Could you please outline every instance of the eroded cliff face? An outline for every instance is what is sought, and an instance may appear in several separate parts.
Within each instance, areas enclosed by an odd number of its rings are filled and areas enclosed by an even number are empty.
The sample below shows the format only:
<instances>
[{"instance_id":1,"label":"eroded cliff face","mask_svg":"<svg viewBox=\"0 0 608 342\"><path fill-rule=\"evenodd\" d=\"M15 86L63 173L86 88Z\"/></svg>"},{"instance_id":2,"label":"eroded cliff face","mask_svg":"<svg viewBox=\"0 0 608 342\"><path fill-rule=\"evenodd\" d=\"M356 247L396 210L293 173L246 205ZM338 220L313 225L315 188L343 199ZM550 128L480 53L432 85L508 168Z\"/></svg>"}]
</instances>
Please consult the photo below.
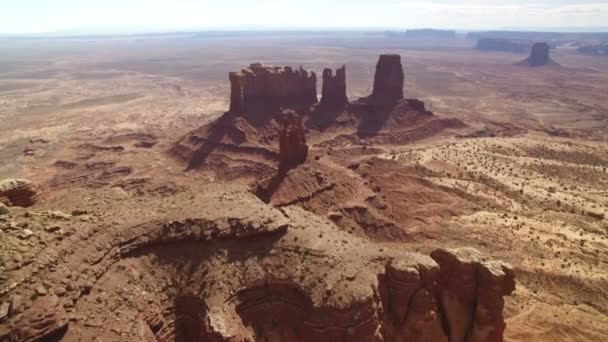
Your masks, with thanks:
<instances>
[{"instance_id":1,"label":"eroded cliff face","mask_svg":"<svg viewBox=\"0 0 608 342\"><path fill-rule=\"evenodd\" d=\"M230 111L241 114L263 110L270 110L282 107L295 109L307 107L317 102L316 84L317 78L315 73L307 71L301 67L295 70L291 67L268 67L254 62L247 69L242 69L240 73L230 73L231 91L231 98Z\"/></svg>"},{"instance_id":2,"label":"eroded cliff face","mask_svg":"<svg viewBox=\"0 0 608 342\"><path fill-rule=\"evenodd\" d=\"M10 301L7 322L0 327L0 337L8 341L67 340L89 340L95 337L115 341L361 341L502 341L503 328L502 301L514 288L513 273L509 266L495 261L487 261L474 249L437 249L431 256L394 249L387 250L367 240L354 237L327 220L294 206L277 209L264 204L251 195L219 185L202 193L197 189L181 194L185 198L196 197L179 214L179 219L151 220L128 226L83 227L52 250L46 251L33 263L7 273L9 288L2 288L2 299L20 296L21 302ZM43 286L39 282L39 269L53 269L45 274ZM116 315L107 316L108 308L117 308Z\"/></svg>"}]
</instances>

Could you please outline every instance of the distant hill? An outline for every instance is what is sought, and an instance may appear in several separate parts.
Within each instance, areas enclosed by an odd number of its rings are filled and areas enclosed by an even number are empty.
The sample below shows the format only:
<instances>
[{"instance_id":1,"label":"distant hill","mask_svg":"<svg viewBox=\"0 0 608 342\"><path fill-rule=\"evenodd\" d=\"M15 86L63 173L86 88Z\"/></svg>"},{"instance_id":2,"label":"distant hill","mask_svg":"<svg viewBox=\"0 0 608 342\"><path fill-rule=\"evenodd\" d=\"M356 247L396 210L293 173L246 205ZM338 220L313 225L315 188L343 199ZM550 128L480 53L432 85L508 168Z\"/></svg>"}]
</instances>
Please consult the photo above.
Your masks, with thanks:
<instances>
[{"instance_id":1,"label":"distant hill","mask_svg":"<svg viewBox=\"0 0 608 342\"><path fill-rule=\"evenodd\" d=\"M480 50L491 51L513 52L516 53L525 53L529 52L534 42L530 40L523 40L500 38L480 38L477 43L476 48Z\"/></svg>"},{"instance_id":2,"label":"distant hill","mask_svg":"<svg viewBox=\"0 0 608 342\"><path fill-rule=\"evenodd\" d=\"M608 56L608 43L604 43L600 44L584 45L577 48L577 52L581 54L591 55L598 56Z\"/></svg>"},{"instance_id":3,"label":"distant hill","mask_svg":"<svg viewBox=\"0 0 608 342\"><path fill-rule=\"evenodd\" d=\"M568 40L608 40L608 32L546 32L524 31L482 31L478 32L470 32L467 34L467 38L472 39L492 38L513 39L520 40L543 41Z\"/></svg>"},{"instance_id":4,"label":"distant hill","mask_svg":"<svg viewBox=\"0 0 608 342\"><path fill-rule=\"evenodd\" d=\"M452 30L425 29L415 29L411 30L407 30L405 33L405 38L418 39L452 39L456 38L456 32Z\"/></svg>"}]
</instances>

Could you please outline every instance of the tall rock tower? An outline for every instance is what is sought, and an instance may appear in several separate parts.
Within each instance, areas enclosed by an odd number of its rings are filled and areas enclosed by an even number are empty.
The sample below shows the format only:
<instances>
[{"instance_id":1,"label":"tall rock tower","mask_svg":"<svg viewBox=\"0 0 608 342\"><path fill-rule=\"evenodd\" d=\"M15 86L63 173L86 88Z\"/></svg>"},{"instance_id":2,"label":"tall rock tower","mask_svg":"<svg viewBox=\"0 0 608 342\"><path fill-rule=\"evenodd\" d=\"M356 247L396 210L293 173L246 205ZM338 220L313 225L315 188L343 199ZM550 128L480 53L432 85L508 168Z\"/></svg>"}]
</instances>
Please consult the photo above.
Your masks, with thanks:
<instances>
[{"instance_id":1,"label":"tall rock tower","mask_svg":"<svg viewBox=\"0 0 608 342\"><path fill-rule=\"evenodd\" d=\"M403 92L404 82L404 74L401 62L401 55L388 54L386 55L381 55L377 64L374 81L373 92L370 99L375 103L380 104L390 104L398 101L404 98Z\"/></svg>"}]
</instances>

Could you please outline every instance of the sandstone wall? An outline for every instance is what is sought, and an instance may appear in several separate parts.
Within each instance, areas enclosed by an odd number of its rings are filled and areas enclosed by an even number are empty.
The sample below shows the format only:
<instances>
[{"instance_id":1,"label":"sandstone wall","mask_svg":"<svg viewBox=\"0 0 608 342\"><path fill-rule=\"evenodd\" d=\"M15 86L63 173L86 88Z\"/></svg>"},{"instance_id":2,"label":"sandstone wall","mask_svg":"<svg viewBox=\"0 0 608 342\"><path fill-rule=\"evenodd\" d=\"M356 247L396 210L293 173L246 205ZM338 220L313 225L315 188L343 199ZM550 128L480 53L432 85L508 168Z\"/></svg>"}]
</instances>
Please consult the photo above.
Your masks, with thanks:
<instances>
[{"instance_id":1,"label":"sandstone wall","mask_svg":"<svg viewBox=\"0 0 608 342\"><path fill-rule=\"evenodd\" d=\"M340 68L336 69L336 73L334 76L332 70L328 68L324 69L323 74L322 96L320 105L334 107L339 107L348 104L348 99L346 93L346 76L345 65Z\"/></svg>"},{"instance_id":2,"label":"sandstone wall","mask_svg":"<svg viewBox=\"0 0 608 342\"><path fill-rule=\"evenodd\" d=\"M315 72L309 72L301 67L295 70L290 67L268 67L255 62L239 73L230 73L231 91L231 104L229 109L233 112L242 113L254 110L259 106L268 107L275 107L296 108L305 107L317 103L316 83L317 79Z\"/></svg>"}]
</instances>

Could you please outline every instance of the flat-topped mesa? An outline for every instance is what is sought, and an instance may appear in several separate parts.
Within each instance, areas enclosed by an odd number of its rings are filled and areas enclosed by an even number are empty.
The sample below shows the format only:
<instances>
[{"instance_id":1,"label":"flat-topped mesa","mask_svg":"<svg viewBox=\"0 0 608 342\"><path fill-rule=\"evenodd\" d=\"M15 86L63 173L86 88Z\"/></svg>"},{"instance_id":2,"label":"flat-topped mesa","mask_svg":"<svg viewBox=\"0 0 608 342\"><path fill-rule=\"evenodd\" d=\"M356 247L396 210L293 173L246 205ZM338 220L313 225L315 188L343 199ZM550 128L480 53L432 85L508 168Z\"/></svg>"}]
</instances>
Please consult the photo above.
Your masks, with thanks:
<instances>
[{"instance_id":1,"label":"flat-topped mesa","mask_svg":"<svg viewBox=\"0 0 608 342\"><path fill-rule=\"evenodd\" d=\"M302 123L301 117L292 111L288 110L283 112L281 116L282 124L279 136L279 172L285 172L287 170L305 162L307 158L309 148L306 142L305 132Z\"/></svg>"},{"instance_id":2,"label":"flat-topped mesa","mask_svg":"<svg viewBox=\"0 0 608 342\"><path fill-rule=\"evenodd\" d=\"M340 68L336 69L336 74L333 76L333 71L329 68L325 68L323 71L323 77L322 92L321 105L328 107L340 107L348 104L348 99L346 93L346 74L345 67L344 65Z\"/></svg>"},{"instance_id":3,"label":"flat-topped mesa","mask_svg":"<svg viewBox=\"0 0 608 342\"><path fill-rule=\"evenodd\" d=\"M377 64L374 82L373 92L370 99L375 103L380 104L389 104L397 102L404 98L403 90L404 82L404 74L401 62L401 55L381 55Z\"/></svg>"},{"instance_id":4,"label":"flat-topped mesa","mask_svg":"<svg viewBox=\"0 0 608 342\"><path fill-rule=\"evenodd\" d=\"M246 113L261 107L266 108L270 107L277 109L282 107L289 108L305 108L317 103L316 83L317 79L315 72L309 72L301 67L295 70L290 67L263 66L259 63L252 63L248 69L242 69L240 73L232 72L229 76L231 84L231 98L230 111L236 113Z\"/></svg>"}]
</instances>

